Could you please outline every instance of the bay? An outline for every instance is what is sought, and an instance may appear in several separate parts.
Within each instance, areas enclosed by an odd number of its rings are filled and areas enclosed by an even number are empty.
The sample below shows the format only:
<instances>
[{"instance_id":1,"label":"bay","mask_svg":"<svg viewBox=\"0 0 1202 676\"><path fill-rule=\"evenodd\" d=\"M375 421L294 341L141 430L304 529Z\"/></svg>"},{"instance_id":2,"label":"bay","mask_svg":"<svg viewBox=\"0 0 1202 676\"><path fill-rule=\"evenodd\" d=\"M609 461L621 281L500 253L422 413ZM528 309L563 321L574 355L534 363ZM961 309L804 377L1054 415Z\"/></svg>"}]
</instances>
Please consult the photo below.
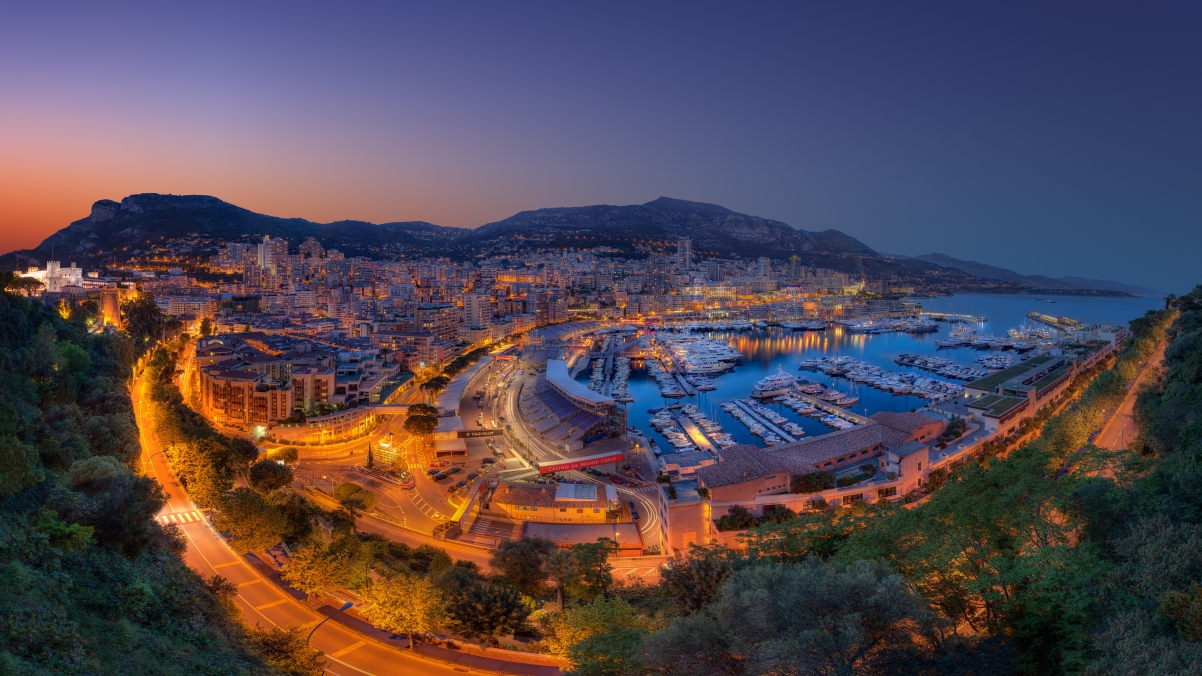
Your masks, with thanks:
<instances>
[{"instance_id":1,"label":"bay","mask_svg":"<svg viewBox=\"0 0 1202 676\"><path fill-rule=\"evenodd\" d=\"M923 407L927 401L919 397L895 395L868 386L810 371L799 371L799 362L813 357L850 356L894 372L915 372L937 379L933 374L899 366L893 361L900 353L935 354L966 366L977 366L972 360L983 352L972 348L939 349L934 342L945 336L955 324L942 324L938 332L923 334L853 334L836 325L823 332L792 331L778 327L731 333L712 332L704 335L735 345L744 356L733 371L712 378L717 390L675 400L661 397L657 386L640 360L633 363L628 389L635 402L627 404L627 425L639 430L667 450L670 446L649 424L648 410L676 403L693 403L715 420L739 443L762 445L759 438L751 434L743 424L721 410L721 403L749 396L756 382L780 369L792 375L858 395L861 401L846 408L864 416L881 411L908 411ZM973 325L978 332L1004 335L1009 329L1031 323L1026 314L1033 311L1075 319L1086 324L1107 323L1124 325L1149 310L1164 306L1160 297L1114 298L979 294L917 299L926 311L985 316L986 321ZM804 429L807 437L834 432L818 420L800 415L778 403L768 405ZM590 375L587 368L579 377L586 383Z\"/></svg>"}]
</instances>

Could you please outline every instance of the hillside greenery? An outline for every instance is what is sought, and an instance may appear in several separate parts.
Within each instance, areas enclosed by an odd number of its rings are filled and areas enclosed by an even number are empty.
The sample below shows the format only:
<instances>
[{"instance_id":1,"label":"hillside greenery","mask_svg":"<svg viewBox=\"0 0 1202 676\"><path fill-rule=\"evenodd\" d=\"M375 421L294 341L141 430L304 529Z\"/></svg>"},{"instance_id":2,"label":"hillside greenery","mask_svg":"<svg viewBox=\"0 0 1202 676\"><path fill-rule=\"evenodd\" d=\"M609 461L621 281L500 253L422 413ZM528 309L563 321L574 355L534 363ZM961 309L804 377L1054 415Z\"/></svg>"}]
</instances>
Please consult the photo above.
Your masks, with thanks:
<instances>
[{"instance_id":1,"label":"hillside greenery","mask_svg":"<svg viewBox=\"0 0 1202 676\"><path fill-rule=\"evenodd\" d=\"M273 674L278 649L293 639L243 625L230 601L230 586L221 579L203 579L182 563L183 540L172 527L161 527L152 518L166 502L160 486L139 472L140 449L129 390L130 371L139 353L136 341L119 334L93 334L87 330L96 308L90 305L50 307L7 290L0 292L0 497L0 674Z\"/></svg>"}]
</instances>

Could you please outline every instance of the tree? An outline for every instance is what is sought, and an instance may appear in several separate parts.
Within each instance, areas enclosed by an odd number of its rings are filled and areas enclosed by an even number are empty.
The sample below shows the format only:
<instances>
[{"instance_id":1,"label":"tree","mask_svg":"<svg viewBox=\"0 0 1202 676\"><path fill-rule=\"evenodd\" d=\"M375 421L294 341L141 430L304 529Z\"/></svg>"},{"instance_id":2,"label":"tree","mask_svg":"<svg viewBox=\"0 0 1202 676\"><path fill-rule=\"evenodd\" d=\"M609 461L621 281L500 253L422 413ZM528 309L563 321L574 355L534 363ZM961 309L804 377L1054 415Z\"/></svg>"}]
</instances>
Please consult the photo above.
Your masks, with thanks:
<instances>
[{"instance_id":1,"label":"tree","mask_svg":"<svg viewBox=\"0 0 1202 676\"><path fill-rule=\"evenodd\" d=\"M661 582L670 592L678 615L683 617L699 613L716 595L721 585L729 576L732 571L731 559L732 553L724 546L705 547L696 545L690 545L688 556L675 560L661 572Z\"/></svg>"},{"instance_id":2,"label":"tree","mask_svg":"<svg viewBox=\"0 0 1202 676\"><path fill-rule=\"evenodd\" d=\"M410 650L415 647L413 635L432 630L441 624L445 617L443 596L431 580L421 577L403 575L391 580L383 578L361 592L362 603L360 610L376 627L390 632L408 635Z\"/></svg>"},{"instance_id":3,"label":"tree","mask_svg":"<svg viewBox=\"0 0 1202 676\"><path fill-rule=\"evenodd\" d=\"M336 550L332 551L324 545L304 545L294 550L290 559L281 572L281 577L293 587L311 596L339 583L346 578L349 572L350 558L345 552Z\"/></svg>"},{"instance_id":4,"label":"tree","mask_svg":"<svg viewBox=\"0 0 1202 676\"><path fill-rule=\"evenodd\" d=\"M264 499L262 495L248 488L237 488L231 492L221 496L213 513L213 524L219 530L228 531L235 539L231 545L243 552L259 552L266 551L280 543L288 527L287 521L281 512Z\"/></svg>"},{"instance_id":5,"label":"tree","mask_svg":"<svg viewBox=\"0 0 1202 676\"><path fill-rule=\"evenodd\" d=\"M551 541L541 538L523 538L516 540L505 540L493 552L490 558L490 568L525 595L535 597L542 595L545 591L546 574L543 568L544 561L558 550L557 546Z\"/></svg>"},{"instance_id":6,"label":"tree","mask_svg":"<svg viewBox=\"0 0 1202 676\"><path fill-rule=\"evenodd\" d=\"M288 446L271 449L267 451L267 459L277 462L288 464L296 462L298 458L298 450L294 447Z\"/></svg>"},{"instance_id":7,"label":"tree","mask_svg":"<svg viewBox=\"0 0 1202 676\"><path fill-rule=\"evenodd\" d=\"M439 414L437 407L428 404L420 403L411 405L407 411L407 415L414 416L430 416L437 417Z\"/></svg>"},{"instance_id":8,"label":"tree","mask_svg":"<svg viewBox=\"0 0 1202 676\"><path fill-rule=\"evenodd\" d=\"M43 471L39 465L37 449L26 444L12 434L0 435L0 498L6 498L35 484L43 478Z\"/></svg>"},{"instance_id":9,"label":"tree","mask_svg":"<svg viewBox=\"0 0 1202 676\"><path fill-rule=\"evenodd\" d=\"M377 496L371 490L353 483L342 483L334 489L334 496L349 513L354 519L359 511L371 511L377 503Z\"/></svg>"},{"instance_id":10,"label":"tree","mask_svg":"<svg viewBox=\"0 0 1202 676\"><path fill-rule=\"evenodd\" d=\"M123 327L126 333L132 337L141 341L145 341L158 338L162 335L166 327L166 318L156 303L152 295L147 293L142 293L133 299L121 304L121 312L123 319Z\"/></svg>"},{"instance_id":11,"label":"tree","mask_svg":"<svg viewBox=\"0 0 1202 676\"><path fill-rule=\"evenodd\" d=\"M286 676L323 676L326 666L323 652L309 646L305 639L305 633L301 627L286 629L275 627L268 629L253 625L247 625L247 639L255 650L271 668Z\"/></svg>"},{"instance_id":12,"label":"tree","mask_svg":"<svg viewBox=\"0 0 1202 676\"><path fill-rule=\"evenodd\" d=\"M648 667L669 674L745 673L750 674L895 674L897 665L938 637L937 620L924 599L910 588L904 578L882 563L862 561L850 566L810 558L800 564L761 563L736 571L723 584L717 598L704 613L675 619L668 628L648 637L645 650Z\"/></svg>"},{"instance_id":13,"label":"tree","mask_svg":"<svg viewBox=\"0 0 1202 676\"><path fill-rule=\"evenodd\" d=\"M248 483L257 491L265 494L290 485L293 480L293 473L290 468L270 459L263 459L250 466L247 475Z\"/></svg>"},{"instance_id":14,"label":"tree","mask_svg":"<svg viewBox=\"0 0 1202 676\"><path fill-rule=\"evenodd\" d=\"M517 589L507 584L486 583L472 584L448 599L446 607L453 629L467 637L483 639L494 645L498 636L516 631L523 625L530 612Z\"/></svg>"},{"instance_id":15,"label":"tree","mask_svg":"<svg viewBox=\"0 0 1202 676\"><path fill-rule=\"evenodd\" d=\"M373 452L370 442L368 445L365 462L364 466L368 469L372 469L374 464Z\"/></svg>"},{"instance_id":16,"label":"tree","mask_svg":"<svg viewBox=\"0 0 1202 676\"><path fill-rule=\"evenodd\" d=\"M741 505L734 505L729 507L727 513L715 520L715 524L720 531L733 530L744 530L755 527L760 522L747 508Z\"/></svg>"},{"instance_id":17,"label":"tree","mask_svg":"<svg viewBox=\"0 0 1202 676\"><path fill-rule=\"evenodd\" d=\"M617 626L588 637L569 647L567 651L567 659L574 665L570 673L574 676L627 676L641 672L639 661L648 631L621 626Z\"/></svg>"},{"instance_id":18,"label":"tree","mask_svg":"<svg viewBox=\"0 0 1202 676\"><path fill-rule=\"evenodd\" d=\"M557 608L560 613L565 611L565 583L576 574L576 558L571 550L557 550L545 558L542 564L544 574L552 579L556 585Z\"/></svg>"},{"instance_id":19,"label":"tree","mask_svg":"<svg viewBox=\"0 0 1202 676\"><path fill-rule=\"evenodd\" d=\"M569 583L568 590L572 596L590 602L601 596L607 596L613 584L612 566L607 559L618 550L615 540L602 537L594 543L577 544L571 547L576 559L576 574Z\"/></svg>"},{"instance_id":20,"label":"tree","mask_svg":"<svg viewBox=\"0 0 1202 676\"><path fill-rule=\"evenodd\" d=\"M570 608L563 613L552 618L550 625L552 630L546 641L551 654L560 659L570 666L572 662L570 652L580 643L593 636L606 631L622 628L645 631L650 627L649 623L638 615L628 602L620 598L599 598L591 603Z\"/></svg>"},{"instance_id":21,"label":"tree","mask_svg":"<svg viewBox=\"0 0 1202 676\"><path fill-rule=\"evenodd\" d=\"M208 336L212 334L213 330L212 323L211 319L206 317L202 319L199 329L200 336Z\"/></svg>"},{"instance_id":22,"label":"tree","mask_svg":"<svg viewBox=\"0 0 1202 676\"><path fill-rule=\"evenodd\" d=\"M432 433L436 428L438 424L438 418L427 415L410 415L406 419L403 425L404 429L414 435L424 437Z\"/></svg>"}]
</instances>

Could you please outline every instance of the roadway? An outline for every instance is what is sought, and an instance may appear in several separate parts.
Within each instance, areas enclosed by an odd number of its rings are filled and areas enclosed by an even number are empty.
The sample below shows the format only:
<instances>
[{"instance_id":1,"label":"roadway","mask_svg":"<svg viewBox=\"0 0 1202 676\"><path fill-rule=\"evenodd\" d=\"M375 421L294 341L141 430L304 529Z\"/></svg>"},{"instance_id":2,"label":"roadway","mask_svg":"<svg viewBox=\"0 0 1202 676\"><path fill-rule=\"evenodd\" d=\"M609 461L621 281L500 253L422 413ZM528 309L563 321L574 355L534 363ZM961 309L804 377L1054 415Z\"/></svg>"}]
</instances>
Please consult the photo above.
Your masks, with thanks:
<instances>
[{"instance_id":1,"label":"roadway","mask_svg":"<svg viewBox=\"0 0 1202 676\"><path fill-rule=\"evenodd\" d=\"M1114 451L1125 449L1127 445L1138 433L1138 427L1134 415L1134 406L1142 388L1152 383L1158 376L1167 343L1167 337L1157 347L1153 354L1139 370L1123 401L1119 406L1116 414L1111 414L1103 424L1100 433L1093 443L1099 447Z\"/></svg>"},{"instance_id":2,"label":"roadway","mask_svg":"<svg viewBox=\"0 0 1202 676\"><path fill-rule=\"evenodd\" d=\"M145 378L140 374L134 384L134 407L142 449L143 471L161 484L168 496L167 504L156 518L162 523L175 523L187 543L184 559L188 566L206 578L220 574L237 586L236 602L247 622L263 627L312 627L326 617L281 590L228 546L207 521L169 470L165 454L158 453L163 448L155 433L146 422L144 410ZM311 639L313 645L326 653L328 664L326 672L335 676L427 674L451 676L463 672L464 668L426 658L406 650L393 648L371 641L335 622L326 622Z\"/></svg>"}]
</instances>

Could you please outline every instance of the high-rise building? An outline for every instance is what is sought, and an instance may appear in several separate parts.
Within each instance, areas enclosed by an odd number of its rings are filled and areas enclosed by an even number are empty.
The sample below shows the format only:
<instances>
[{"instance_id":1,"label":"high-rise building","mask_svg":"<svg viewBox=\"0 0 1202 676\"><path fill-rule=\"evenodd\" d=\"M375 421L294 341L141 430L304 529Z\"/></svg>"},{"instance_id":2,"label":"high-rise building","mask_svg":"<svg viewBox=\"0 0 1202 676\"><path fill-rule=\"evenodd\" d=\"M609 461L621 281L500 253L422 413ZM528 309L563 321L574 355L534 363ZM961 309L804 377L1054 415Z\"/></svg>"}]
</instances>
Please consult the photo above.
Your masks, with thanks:
<instances>
[{"instance_id":1,"label":"high-rise building","mask_svg":"<svg viewBox=\"0 0 1202 676\"><path fill-rule=\"evenodd\" d=\"M257 262L260 268L265 270L274 271L276 262L283 262L288 254L288 243L286 239L273 239L269 236L264 236L263 241L257 246Z\"/></svg>"},{"instance_id":2,"label":"high-rise building","mask_svg":"<svg viewBox=\"0 0 1202 676\"><path fill-rule=\"evenodd\" d=\"M463 294L464 314L464 322L470 328L480 328L488 326L491 322L492 314L491 300L489 294L472 292Z\"/></svg>"},{"instance_id":3,"label":"high-rise building","mask_svg":"<svg viewBox=\"0 0 1202 676\"><path fill-rule=\"evenodd\" d=\"M710 260L705 262L705 268L706 278L708 281L719 282L724 281L723 269L717 260Z\"/></svg>"},{"instance_id":4,"label":"high-rise building","mask_svg":"<svg viewBox=\"0 0 1202 676\"><path fill-rule=\"evenodd\" d=\"M692 262L691 239L688 237L682 237L677 239L677 253L679 266L683 269L692 269Z\"/></svg>"},{"instance_id":5,"label":"high-rise building","mask_svg":"<svg viewBox=\"0 0 1202 676\"><path fill-rule=\"evenodd\" d=\"M801 265L801 260L798 256L794 255L789 258L789 276L793 279L803 279L804 277L803 269Z\"/></svg>"},{"instance_id":6,"label":"high-rise building","mask_svg":"<svg viewBox=\"0 0 1202 676\"><path fill-rule=\"evenodd\" d=\"M309 237L299 246L299 253L304 256L310 258L321 258L325 256L325 248L313 237Z\"/></svg>"},{"instance_id":7,"label":"high-rise building","mask_svg":"<svg viewBox=\"0 0 1202 676\"><path fill-rule=\"evenodd\" d=\"M771 260L767 257L759 257L757 260L757 275L760 277L768 277L771 269Z\"/></svg>"},{"instance_id":8,"label":"high-rise building","mask_svg":"<svg viewBox=\"0 0 1202 676\"><path fill-rule=\"evenodd\" d=\"M456 339L458 321L457 316L458 312L456 306L449 304L428 304L424 303L417 306L416 320L417 330L433 334L438 339L452 341Z\"/></svg>"}]
</instances>

